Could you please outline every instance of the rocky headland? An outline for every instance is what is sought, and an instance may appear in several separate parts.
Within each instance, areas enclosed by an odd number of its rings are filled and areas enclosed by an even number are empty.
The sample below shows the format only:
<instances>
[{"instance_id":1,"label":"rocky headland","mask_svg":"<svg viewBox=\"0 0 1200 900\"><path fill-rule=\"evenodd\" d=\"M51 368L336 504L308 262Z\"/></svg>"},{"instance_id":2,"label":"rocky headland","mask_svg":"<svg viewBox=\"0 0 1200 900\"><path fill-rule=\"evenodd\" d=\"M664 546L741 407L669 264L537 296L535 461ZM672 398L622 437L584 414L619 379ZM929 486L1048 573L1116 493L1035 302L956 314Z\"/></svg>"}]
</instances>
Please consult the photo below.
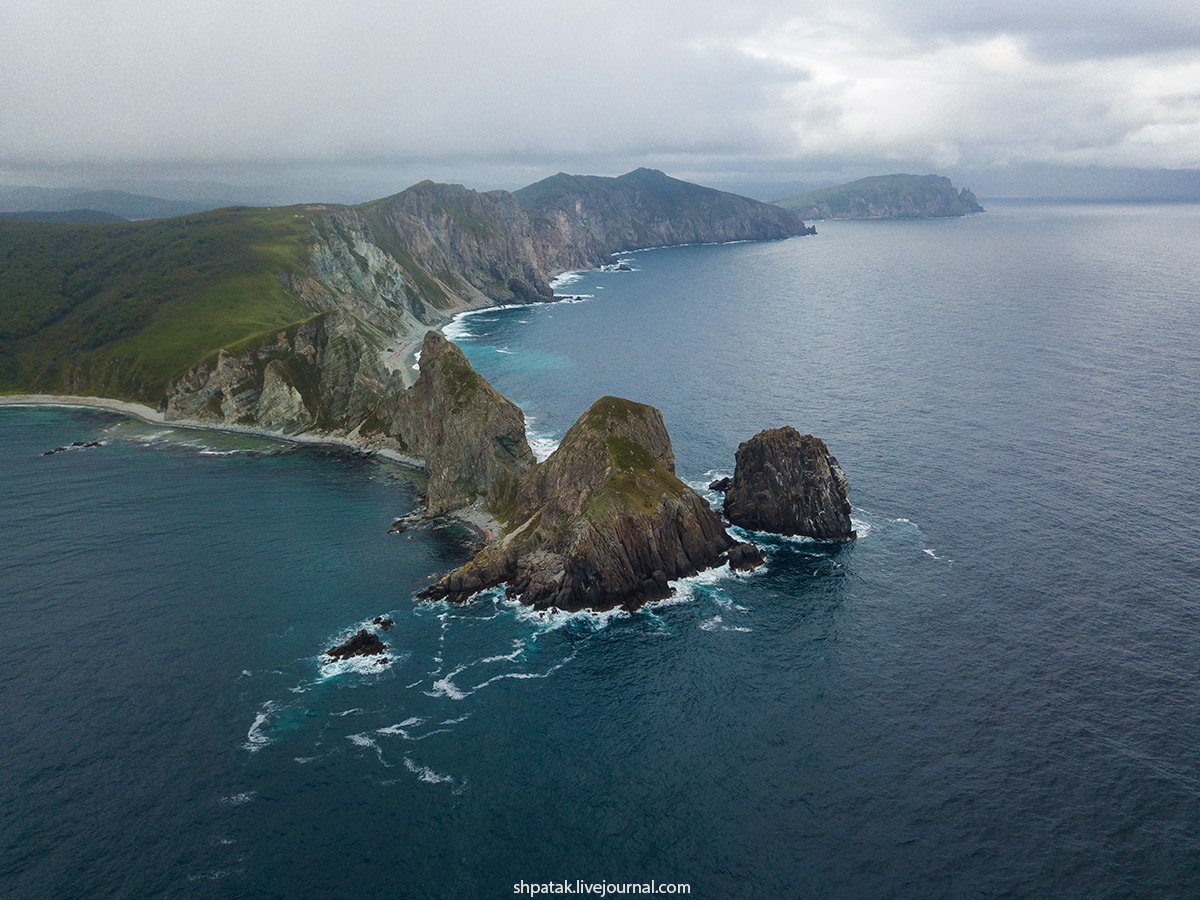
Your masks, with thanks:
<instances>
[{"instance_id":1,"label":"rocky headland","mask_svg":"<svg viewBox=\"0 0 1200 900\"><path fill-rule=\"evenodd\" d=\"M669 580L685 577L722 562L735 543L711 506L676 476L671 443L658 409L616 397L604 397L594 403L567 432L557 450L523 477L510 504L497 510L505 526L503 533L465 565L443 577L422 596L461 602L480 590L506 583L509 594L534 607L569 610L632 607L670 595Z\"/></svg>"}]
</instances>

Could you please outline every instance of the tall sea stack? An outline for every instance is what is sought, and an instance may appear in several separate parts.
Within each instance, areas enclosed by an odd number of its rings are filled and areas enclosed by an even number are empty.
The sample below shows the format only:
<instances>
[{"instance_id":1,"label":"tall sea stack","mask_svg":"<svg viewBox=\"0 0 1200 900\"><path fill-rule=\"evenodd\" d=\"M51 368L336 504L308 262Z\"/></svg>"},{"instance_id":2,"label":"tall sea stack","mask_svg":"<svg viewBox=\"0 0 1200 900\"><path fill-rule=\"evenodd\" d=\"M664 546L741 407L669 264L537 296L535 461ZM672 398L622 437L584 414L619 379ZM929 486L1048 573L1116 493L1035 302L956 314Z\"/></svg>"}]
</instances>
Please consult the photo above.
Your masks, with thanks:
<instances>
[{"instance_id":1,"label":"tall sea stack","mask_svg":"<svg viewBox=\"0 0 1200 900\"><path fill-rule=\"evenodd\" d=\"M730 523L747 529L787 535L802 535L820 540L843 541L856 538L850 519L849 486L841 466L822 440L812 435L801 435L794 427L786 427L765 430L739 445L736 455L735 473L725 489L724 512Z\"/></svg>"}]
</instances>

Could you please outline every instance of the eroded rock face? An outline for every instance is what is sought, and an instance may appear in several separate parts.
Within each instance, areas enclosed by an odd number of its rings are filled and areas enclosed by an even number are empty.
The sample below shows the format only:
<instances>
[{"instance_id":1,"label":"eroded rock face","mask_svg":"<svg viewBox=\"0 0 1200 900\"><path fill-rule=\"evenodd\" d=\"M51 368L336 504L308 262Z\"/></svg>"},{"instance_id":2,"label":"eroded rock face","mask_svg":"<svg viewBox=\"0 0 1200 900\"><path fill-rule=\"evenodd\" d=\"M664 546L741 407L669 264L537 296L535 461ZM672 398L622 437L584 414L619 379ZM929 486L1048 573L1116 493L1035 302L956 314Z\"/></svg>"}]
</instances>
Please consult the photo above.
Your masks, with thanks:
<instances>
[{"instance_id":1,"label":"eroded rock face","mask_svg":"<svg viewBox=\"0 0 1200 900\"><path fill-rule=\"evenodd\" d=\"M732 544L719 517L704 500L675 476L673 451L660 413L652 407L613 397L599 399L568 431L556 452L522 478L511 504L499 511L508 525L503 535L424 593L426 597L463 601L478 591L507 582L509 594L536 608L582 609L633 608L645 602L670 596L669 580L691 575L721 561Z\"/></svg>"},{"instance_id":2,"label":"eroded rock face","mask_svg":"<svg viewBox=\"0 0 1200 900\"><path fill-rule=\"evenodd\" d=\"M432 330L423 339L420 360L420 376L414 386L396 399L390 431L426 461L429 471L427 514L436 516L465 506L482 497L487 507L511 503L520 476L534 466L535 459L526 439L524 416L520 409L474 371L462 350Z\"/></svg>"},{"instance_id":3,"label":"eroded rock face","mask_svg":"<svg viewBox=\"0 0 1200 900\"><path fill-rule=\"evenodd\" d=\"M737 447L735 472L725 492L724 513L731 523L747 529L789 535L802 535L821 540L852 540L856 536L850 522L849 486L842 468L822 440L812 435L801 435L794 427L764 430Z\"/></svg>"}]
</instances>

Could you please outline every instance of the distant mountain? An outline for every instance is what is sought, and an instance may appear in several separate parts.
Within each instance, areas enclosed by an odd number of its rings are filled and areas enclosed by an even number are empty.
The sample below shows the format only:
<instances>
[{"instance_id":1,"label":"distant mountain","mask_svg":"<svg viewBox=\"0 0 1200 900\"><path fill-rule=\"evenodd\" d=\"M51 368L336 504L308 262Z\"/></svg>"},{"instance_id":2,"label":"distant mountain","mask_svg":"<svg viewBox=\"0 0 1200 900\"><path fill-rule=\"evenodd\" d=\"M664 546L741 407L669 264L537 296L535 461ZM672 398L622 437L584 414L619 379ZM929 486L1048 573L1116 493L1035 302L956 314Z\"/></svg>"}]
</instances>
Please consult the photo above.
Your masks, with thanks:
<instances>
[{"instance_id":1,"label":"distant mountain","mask_svg":"<svg viewBox=\"0 0 1200 900\"><path fill-rule=\"evenodd\" d=\"M0 220L9 220L33 222L77 224L99 224L128 221L120 216L108 212L92 209L69 209L61 211L34 210L15 212L0 212Z\"/></svg>"},{"instance_id":2,"label":"distant mountain","mask_svg":"<svg viewBox=\"0 0 1200 900\"><path fill-rule=\"evenodd\" d=\"M779 200L774 203L807 219L898 219L955 217L983 211L974 194L966 189L956 190L948 178L935 175L892 174L865 178L842 185L803 193Z\"/></svg>"},{"instance_id":3,"label":"distant mountain","mask_svg":"<svg viewBox=\"0 0 1200 900\"><path fill-rule=\"evenodd\" d=\"M65 212L75 210L90 210L108 213L125 220L137 220L185 215L213 208L203 204L134 194L123 191L33 187L0 186L0 212L18 212L32 210L48 212Z\"/></svg>"},{"instance_id":4,"label":"distant mountain","mask_svg":"<svg viewBox=\"0 0 1200 900\"><path fill-rule=\"evenodd\" d=\"M762 202L669 177L659 170L640 168L619 177L579 176L560 173L514 192L518 202L529 218L535 250L545 268L553 272L594 267L608 260L613 253L648 247L747 240L768 240L815 233L799 216Z\"/></svg>"}]
</instances>

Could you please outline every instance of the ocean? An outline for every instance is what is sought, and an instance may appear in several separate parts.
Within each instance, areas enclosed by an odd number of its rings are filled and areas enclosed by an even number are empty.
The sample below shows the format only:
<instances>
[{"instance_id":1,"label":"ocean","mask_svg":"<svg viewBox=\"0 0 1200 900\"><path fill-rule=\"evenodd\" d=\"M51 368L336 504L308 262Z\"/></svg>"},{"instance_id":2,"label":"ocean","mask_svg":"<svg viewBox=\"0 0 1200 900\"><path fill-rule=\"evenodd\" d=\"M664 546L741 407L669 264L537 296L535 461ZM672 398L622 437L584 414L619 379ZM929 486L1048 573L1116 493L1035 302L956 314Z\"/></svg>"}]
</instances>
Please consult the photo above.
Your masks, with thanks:
<instances>
[{"instance_id":1,"label":"ocean","mask_svg":"<svg viewBox=\"0 0 1200 900\"><path fill-rule=\"evenodd\" d=\"M0 849L0 895L512 897L514 884L556 881L688 883L696 897L1196 894L1200 889L1200 535L1200 206L993 203L985 214L954 220L819 223L817 237L626 253L632 272L574 273L558 282L576 301L478 312L448 327L481 372L523 409L542 456L595 398L613 393L662 408L683 478L698 488L731 471L736 446L762 428L788 424L823 437L847 471L859 540L848 547L759 535L769 560L757 573L709 572L677 584L676 597L634 613L537 615L492 592L463 607L412 602L417 590L470 555L471 534L454 526L387 535L391 521L415 506L414 473L392 463L339 451L142 423L92 409L0 408ZM391 614L390 664L322 662L320 652L379 614ZM103 445L42 456L54 447L95 439Z\"/></svg>"}]
</instances>

